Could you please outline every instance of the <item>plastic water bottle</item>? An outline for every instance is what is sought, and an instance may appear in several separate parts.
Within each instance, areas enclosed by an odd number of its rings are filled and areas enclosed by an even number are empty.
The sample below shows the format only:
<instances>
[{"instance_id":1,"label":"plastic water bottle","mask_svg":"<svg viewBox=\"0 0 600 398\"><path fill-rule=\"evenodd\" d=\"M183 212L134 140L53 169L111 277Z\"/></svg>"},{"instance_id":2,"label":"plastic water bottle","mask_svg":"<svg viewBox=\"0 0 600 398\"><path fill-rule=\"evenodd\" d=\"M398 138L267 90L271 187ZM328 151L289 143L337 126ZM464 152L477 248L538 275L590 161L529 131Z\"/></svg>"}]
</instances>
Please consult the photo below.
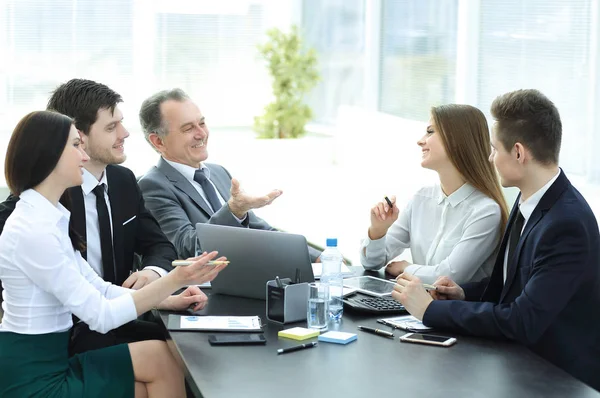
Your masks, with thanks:
<instances>
[{"instance_id":1,"label":"plastic water bottle","mask_svg":"<svg viewBox=\"0 0 600 398\"><path fill-rule=\"evenodd\" d=\"M343 280L341 270L341 266L343 261L343 257L337 248L337 239L326 239L327 249L323 251L320 257L322 265L321 283L329 285L329 299L328 312L330 320L338 321L342 318L343 308Z\"/></svg>"}]
</instances>

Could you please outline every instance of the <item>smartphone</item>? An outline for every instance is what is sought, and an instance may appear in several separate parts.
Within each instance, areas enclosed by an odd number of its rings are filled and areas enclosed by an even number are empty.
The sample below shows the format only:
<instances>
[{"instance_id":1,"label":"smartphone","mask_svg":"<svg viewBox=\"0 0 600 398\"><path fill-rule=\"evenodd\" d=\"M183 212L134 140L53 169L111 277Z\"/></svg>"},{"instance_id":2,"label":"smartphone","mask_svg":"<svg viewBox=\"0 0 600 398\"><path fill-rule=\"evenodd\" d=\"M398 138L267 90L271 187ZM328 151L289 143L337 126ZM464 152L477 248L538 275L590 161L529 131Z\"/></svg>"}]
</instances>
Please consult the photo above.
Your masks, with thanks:
<instances>
[{"instance_id":1,"label":"smartphone","mask_svg":"<svg viewBox=\"0 0 600 398\"><path fill-rule=\"evenodd\" d=\"M266 344L266 340L263 334L251 333L244 334L234 334L212 335L208 335L208 340L211 345L245 345L262 344Z\"/></svg>"},{"instance_id":2,"label":"smartphone","mask_svg":"<svg viewBox=\"0 0 600 398\"><path fill-rule=\"evenodd\" d=\"M409 342L414 343L435 345L439 346L448 347L456 343L456 338L453 338L442 336L433 335L417 333L409 333L399 337L401 342Z\"/></svg>"}]
</instances>

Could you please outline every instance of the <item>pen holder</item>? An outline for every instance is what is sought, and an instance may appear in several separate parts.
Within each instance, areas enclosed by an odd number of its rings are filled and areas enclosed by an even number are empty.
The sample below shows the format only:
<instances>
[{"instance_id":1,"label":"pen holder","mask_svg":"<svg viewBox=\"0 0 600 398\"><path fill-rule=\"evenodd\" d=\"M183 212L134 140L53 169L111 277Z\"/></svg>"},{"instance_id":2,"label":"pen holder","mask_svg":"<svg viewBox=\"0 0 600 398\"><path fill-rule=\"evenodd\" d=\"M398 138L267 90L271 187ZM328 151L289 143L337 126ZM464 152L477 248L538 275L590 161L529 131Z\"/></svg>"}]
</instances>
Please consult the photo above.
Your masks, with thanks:
<instances>
[{"instance_id":1,"label":"pen holder","mask_svg":"<svg viewBox=\"0 0 600 398\"><path fill-rule=\"evenodd\" d=\"M290 284L291 280L288 278L281 279L283 286L279 288L275 280L268 281L266 285L266 316L268 320L282 324L307 320L308 292L308 284L304 283Z\"/></svg>"}]
</instances>

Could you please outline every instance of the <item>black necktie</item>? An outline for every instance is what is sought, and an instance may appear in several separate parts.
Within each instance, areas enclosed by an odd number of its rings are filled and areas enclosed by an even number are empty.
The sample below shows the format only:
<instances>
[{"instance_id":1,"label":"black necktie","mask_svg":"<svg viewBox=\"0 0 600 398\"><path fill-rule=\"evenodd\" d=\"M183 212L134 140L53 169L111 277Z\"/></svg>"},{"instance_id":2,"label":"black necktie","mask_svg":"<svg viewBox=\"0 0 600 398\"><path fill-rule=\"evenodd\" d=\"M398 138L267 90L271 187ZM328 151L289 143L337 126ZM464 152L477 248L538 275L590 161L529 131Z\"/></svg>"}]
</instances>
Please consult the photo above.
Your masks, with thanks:
<instances>
[{"instance_id":1,"label":"black necktie","mask_svg":"<svg viewBox=\"0 0 600 398\"><path fill-rule=\"evenodd\" d=\"M509 240L509 245L507 263L507 269L508 269L513 259L513 256L519 241L523 227L524 223L524 218L520 210L517 210L517 217L511 228Z\"/></svg>"},{"instance_id":2,"label":"black necktie","mask_svg":"<svg viewBox=\"0 0 600 398\"><path fill-rule=\"evenodd\" d=\"M215 213L222 207L221 203L215 189L212 184L208 179L203 169L199 169L195 171L194 178L195 181L200 184L208 200L211 207Z\"/></svg>"},{"instance_id":3,"label":"black necktie","mask_svg":"<svg viewBox=\"0 0 600 398\"><path fill-rule=\"evenodd\" d=\"M99 228L101 249L103 272L103 280L115 283L116 278L116 272L114 263L114 259L112 237L111 227L109 215L104 195L105 189L105 184L98 184L93 190L96 197L96 206L99 224Z\"/></svg>"}]
</instances>

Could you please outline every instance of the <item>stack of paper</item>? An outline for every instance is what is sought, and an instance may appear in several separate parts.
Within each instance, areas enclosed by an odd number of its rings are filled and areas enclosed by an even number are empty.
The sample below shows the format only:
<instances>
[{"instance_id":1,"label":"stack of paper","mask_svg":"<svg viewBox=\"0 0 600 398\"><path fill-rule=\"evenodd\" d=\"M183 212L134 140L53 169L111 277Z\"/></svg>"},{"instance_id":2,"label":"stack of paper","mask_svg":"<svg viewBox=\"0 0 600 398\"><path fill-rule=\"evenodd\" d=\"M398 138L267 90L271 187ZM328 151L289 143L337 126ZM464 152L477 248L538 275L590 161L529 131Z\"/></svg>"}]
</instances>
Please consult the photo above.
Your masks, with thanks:
<instances>
[{"instance_id":1,"label":"stack of paper","mask_svg":"<svg viewBox=\"0 0 600 398\"><path fill-rule=\"evenodd\" d=\"M278 332L278 337L283 337L296 340L304 340L318 336L321 332L319 330L311 329L300 327L296 327L288 329L282 330Z\"/></svg>"},{"instance_id":2,"label":"stack of paper","mask_svg":"<svg viewBox=\"0 0 600 398\"><path fill-rule=\"evenodd\" d=\"M357 340L357 334L353 333L342 332L336 331L330 331L323 334L318 337L318 341L340 344L344 345L356 340Z\"/></svg>"}]
</instances>

